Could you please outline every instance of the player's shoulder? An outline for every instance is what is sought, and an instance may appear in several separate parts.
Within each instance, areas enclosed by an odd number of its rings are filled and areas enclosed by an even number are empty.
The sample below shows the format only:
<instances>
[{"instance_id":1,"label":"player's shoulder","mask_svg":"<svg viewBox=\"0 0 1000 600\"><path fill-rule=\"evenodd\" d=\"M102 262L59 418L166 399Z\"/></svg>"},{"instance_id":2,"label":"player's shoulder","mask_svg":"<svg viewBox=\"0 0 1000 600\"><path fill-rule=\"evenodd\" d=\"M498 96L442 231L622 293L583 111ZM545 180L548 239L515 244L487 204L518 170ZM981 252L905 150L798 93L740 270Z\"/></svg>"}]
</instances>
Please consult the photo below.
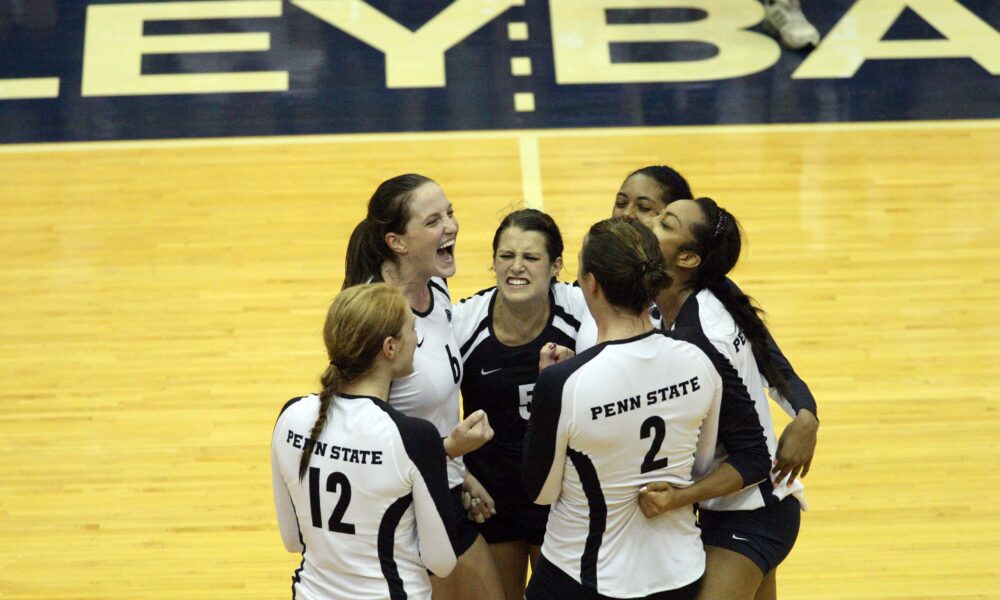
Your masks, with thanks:
<instances>
[{"instance_id":1,"label":"player's shoulder","mask_svg":"<svg viewBox=\"0 0 1000 600\"><path fill-rule=\"evenodd\" d=\"M456 338L462 350L463 354L468 351L475 338L480 337L483 331L488 329L490 317L490 308L496 293L496 287L491 287L480 291L473 295L463 299L452 306L454 313L454 318L452 322Z\"/></svg>"},{"instance_id":2,"label":"player's shoulder","mask_svg":"<svg viewBox=\"0 0 1000 600\"><path fill-rule=\"evenodd\" d=\"M380 400L372 398L372 405L383 413L390 422L402 443L402 447L411 462L422 463L439 456L443 461L444 451L442 438L436 426L426 419L407 415Z\"/></svg>"},{"instance_id":3,"label":"player's shoulder","mask_svg":"<svg viewBox=\"0 0 1000 600\"><path fill-rule=\"evenodd\" d=\"M470 296L461 299L454 306L456 310L471 313L480 313L485 314L497 290L496 285L488 288L481 290Z\"/></svg>"},{"instance_id":4,"label":"player's shoulder","mask_svg":"<svg viewBox=\"0 0 1000 600\"><path fill-rule=\"evenodd\" d=\"M576 330L580 328L581 322L589 312L581 290L578 285L559 281L552 283L551 288L556 315L564 320Z\"/></svg>"},{"instance_id":5,"label":"player's shoulder","mask_svg":"<svg viewBox=\"0 0 1000 600\"><path fill-rule=\"evenodd\" d=\"M427 439L427 438L440 440L440 436L435 426L428 420L421 418L407 415L385 402L375 398L369 398L372 408L380 412L388 420L404 439L413 438Z\"/></svg>"},{"instance_id":6,"label":"player's shoulder","mask_svg":"<svg viewBox=\"0 0 1000 600\"><path fill-rule=\"evenodd\" d=\"M314 417L318 408L319 398L316 393L294 397L285 402L279 411L276 421L284 419L292 419L301 417L302 415L311 413Z\"/></svg>"}]
</instances>

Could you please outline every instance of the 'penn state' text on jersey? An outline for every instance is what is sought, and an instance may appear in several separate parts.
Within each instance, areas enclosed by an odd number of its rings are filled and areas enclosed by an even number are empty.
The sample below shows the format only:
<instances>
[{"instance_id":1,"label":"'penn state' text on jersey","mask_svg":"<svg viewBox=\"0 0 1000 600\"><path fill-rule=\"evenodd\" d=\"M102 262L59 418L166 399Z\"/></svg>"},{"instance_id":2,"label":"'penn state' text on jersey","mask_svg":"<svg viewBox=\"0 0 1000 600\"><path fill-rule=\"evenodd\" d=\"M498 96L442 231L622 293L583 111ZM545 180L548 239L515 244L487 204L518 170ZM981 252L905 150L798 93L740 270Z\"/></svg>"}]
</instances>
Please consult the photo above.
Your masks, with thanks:
<instances>
[{"instance_id":1,"label":"'penn state' text on jersey","mask_svg":"<svg viewBox=\"0 0 1000 600\"><path fill-rule=\"evenodd\" d=\"M759 368L750 343L720 300L709 289L704 289L695 294L690 295L679 312L673 327L696 330L704 335L735 369L754 404L758 422L764 430L771 462L776 458L777 442L765 387L767 383ZM775 486L772 479L777 476L772 473L770 477L756 485L724 497L710 499L699 503L700 507L710 510L753 510L769 504L774 504L791 494L795 495L802 506L806 506L803 495L804 486L799 477L791 486L782 484ZM726 448L719 444L712 467L726 461L728 456ZM794 415L792 407L786 402L780 401L780 405ZM777 390L772 389L772 395L783 401ZM704 476L705 472L696 472L696 477Z\"/></svg>"},{"instance_id":2,"label":"'penn state' text on jersey","mask_svg":"<svg viewBox=\"0 0 1000 600\"><path fill-rule=\"evenodd\" d=\"M676 589L696 581L705 571L705 555L692 509L680 509L649 520L642 515L637 502L639 488L653 481L666 481L681 488L692 484L696 459L710 464L714 454L715 438L703 443L701 432L706 423L714 425L733 453L730 462L748 484L766 478L769 467L765 443L748 397L726 396L724 407L723 376L701 346L707 344L686 339L682 332L669 336L654 331L631 339L604 343L539 373L532 415L525 444L524 475L526 490L539 503L552 503L542 553L548 561L588 589L611 597L641 597L660 591ZM723 407L731 419L719 423ZM725 377L736 377L731 368Z\"/></svg>"},{"instance_id":3,"label":"'penn state' text on jersey","mask_svg":"<svg viewBox=\"0 0 1000 600\"><path fill-rule=\"evenodd\" d=\"M481 291L454 306L454 331L460 346L464 374L461 388L465 415L480 409L487 411L495 437L478 450L464 456L466 466L492 494L501 510L503 501L510 498L524 501L520 472L523 445L538 368L540 351L545 344L552 342L570 348L574 346L580 317L588 311L581 295L574 293L570 284L555 282L550 287L549 298L550 318L542 332L531 342L515 347L505 345L497 339L493 327L493 311L497 296L497 287Z\"/></svg>"},{"instance_id":4,"label":"'penn state' text on jersey","mask_svg":"<svg viewBox=\"0 0 1000 600\"><path fill-rule=\"evenodd\" d=\"M431 589L426 569L444 577L455 567L456 559L450 539L454 516L448 490L444 449L437 431L429 422L403 415L376 398L336 395L330 405L326 426L314 444L308 438L319 412L319 397L315 394L290 401L279 416L273 434L271 452L273 488L279 526L286 549L303 554L302 564L293 577L293 599L308 600L431 599ZM303 450L312 447L309 469L301 481L297 475Z\"/></svg>"},{"instance_id":5,"label":"'penn state' text on jersey","mask_svg":"<svg viewBox=\"0 0 1000 600\"><path fill-rule=\"evenodd\" d=\"M394 380L391 385L388 403L406 415L423 418L434 424L442 438L447 437L459 422L459 402L462 371L459 355L459 347L452 328L452 308L446 282L439 278L432 278L428 284L432 302L426 312L421 313L414 310L417 346L414 357L414 372L408 376ZM461 457L448 462L449 485L453 487L461 485L464 479L465 468Z\"/></svg>"}]
</instances>

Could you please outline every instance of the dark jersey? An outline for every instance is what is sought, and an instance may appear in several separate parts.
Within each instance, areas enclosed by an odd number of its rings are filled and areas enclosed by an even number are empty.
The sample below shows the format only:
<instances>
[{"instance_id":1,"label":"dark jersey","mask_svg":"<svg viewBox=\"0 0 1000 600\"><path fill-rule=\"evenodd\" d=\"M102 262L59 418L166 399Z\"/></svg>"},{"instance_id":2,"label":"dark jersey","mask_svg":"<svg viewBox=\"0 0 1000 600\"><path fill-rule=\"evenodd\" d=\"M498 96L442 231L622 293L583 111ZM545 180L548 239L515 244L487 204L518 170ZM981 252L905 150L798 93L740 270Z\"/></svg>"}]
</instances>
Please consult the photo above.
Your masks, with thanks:
<instances>
[{"instance_id":1,"label":"dark jersey","mask_svg":"<svg viewBox=\"0 0 1000 600\"><path fill-rule=\"evenodd\" d=\"M538 372L539 352L544 345L553 342L570 348L574 346L580 318L587 310L583 298L572 292L572 285L555 282L550 289L550 320L537 339L521 346L506 346L495 337L492 324L497 290L491 287L453 306L455 334L459 344L464 374L461 387L465 415L481 409L487 412L496 436L480 449L464 456L466 466L494 497L500 513L511 504L531 504L522 494L520 472L523 440L530 413L532 395Z\"/></svg>"}]
</instances>

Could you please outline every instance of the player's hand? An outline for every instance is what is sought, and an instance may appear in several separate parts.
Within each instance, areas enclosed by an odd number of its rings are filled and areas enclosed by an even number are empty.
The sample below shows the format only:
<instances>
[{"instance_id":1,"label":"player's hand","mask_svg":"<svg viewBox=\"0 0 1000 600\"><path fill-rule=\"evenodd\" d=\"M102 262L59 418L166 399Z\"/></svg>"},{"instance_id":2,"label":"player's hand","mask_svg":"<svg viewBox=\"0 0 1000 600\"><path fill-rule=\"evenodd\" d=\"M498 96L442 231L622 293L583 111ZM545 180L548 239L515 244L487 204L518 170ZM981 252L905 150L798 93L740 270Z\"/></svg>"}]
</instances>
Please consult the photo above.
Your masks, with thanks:
<instances>
[{"instance_id":1,"label":"player's hand","mask_svg":"<svg viewBox=\"0 0 1000 600\"><path fill-rule=\"evenodd\" d=\"M487 413L482 410L477 410L460 423L456 425L452 432L444 441L445 451L450 458L456 458L479 448L492 439L494 432L489 423Z\"/></svg>"},{"instance_id":2,"label":"player's hand","mask_svg":"<svg viewBox=\"0 0 1000 600\"><path fill-rule=\"evenodd\" d=\"M544 345L540 351L539 370L540 371L550 366L564 361L575 356L575 352L567 347L550 342Z\"/></svg>"},{"instance_id":3,"label":"player's hand","mask_svg":"<svg viewBox=\"0 0 1000 600\"><path fill-rule=\"evenodd\" d=\"M478 523L483 523L487 519L496 514L495 504L493 498L476 478L470 474L467 474L463 483L463 505L467 511L467 518ZM464 499L468 496L468 502Z\"/></svg>"},{"instance_id":4,"label":"player's hand","mask_svg":"<svg viewBox=\"0 0 1000 600\"><path fill-rule=\"evenodd\" d=\"M641 487L639 491L638 504L645 517L652 518L684 506L678 494L678 489L666 482L656 481Z\"/></svg>"},{"instance_id":5,"label":"player's hand","mask_svg":"<svg viewBox=\"0 0 1000 600\"><path fill-rule=\"evenodd\" d=\"M808 410L800 410L795 418L786 427L780 436L777 449L775 465L771 472L775 475L775 485L779 484L787 478L786 485L792 485L797 477L805 477L809 471L817 443L817 436L819 423L816 417Z\"/></svg>"}]
</instances>

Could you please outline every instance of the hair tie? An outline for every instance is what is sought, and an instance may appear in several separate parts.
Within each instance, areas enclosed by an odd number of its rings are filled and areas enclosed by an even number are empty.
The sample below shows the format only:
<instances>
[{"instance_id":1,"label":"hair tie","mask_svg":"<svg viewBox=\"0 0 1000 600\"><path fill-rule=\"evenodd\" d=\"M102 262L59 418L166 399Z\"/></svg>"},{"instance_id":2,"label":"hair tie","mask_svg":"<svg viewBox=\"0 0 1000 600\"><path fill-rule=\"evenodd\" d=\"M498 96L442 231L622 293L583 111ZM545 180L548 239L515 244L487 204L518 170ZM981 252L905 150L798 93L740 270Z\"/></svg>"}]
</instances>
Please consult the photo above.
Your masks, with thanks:
<instances>
[{"instance_id":1,"label":"hair tie","mask_svg":"<svg viewBox=\"0 0 1000 600\"><path fill-rule=\"evenodd\" d=\"M639 270L639 274L641 275L645 275L647 271L647 263L643 262L644 263L640 263Z\"/></svg>"},{"instance_id":2,"label":"hair tie","mask_svg":"<svg viewBox=\"0 0 1000 600\"><path fill-rule=\"evenodd\" d=\"M718 221L713 235L713 239L719 238L723 231L725 226L726 218L726 214L724 210L720 208Z\"/></svg>"}]
</instances>

